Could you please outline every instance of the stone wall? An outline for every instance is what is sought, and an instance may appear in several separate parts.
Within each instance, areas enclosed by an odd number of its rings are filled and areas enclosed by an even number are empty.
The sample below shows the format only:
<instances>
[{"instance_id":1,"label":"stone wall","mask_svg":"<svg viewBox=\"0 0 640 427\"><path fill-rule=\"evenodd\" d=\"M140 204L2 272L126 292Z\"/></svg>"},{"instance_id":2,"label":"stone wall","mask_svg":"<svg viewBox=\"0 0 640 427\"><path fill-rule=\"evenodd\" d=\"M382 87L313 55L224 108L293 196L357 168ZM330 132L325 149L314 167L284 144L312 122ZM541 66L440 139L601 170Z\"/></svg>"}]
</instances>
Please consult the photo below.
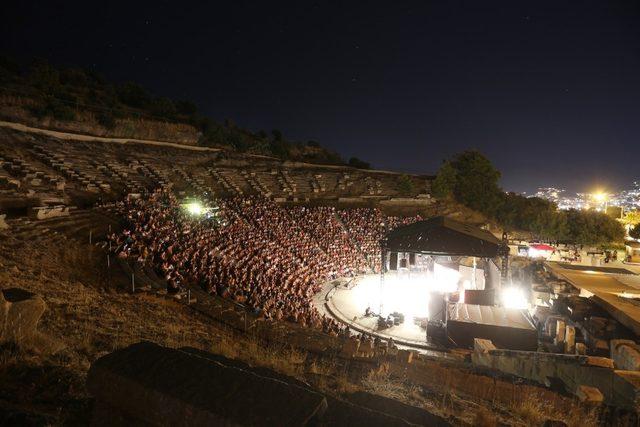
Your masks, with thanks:
<instances>
[{"instance_id":1,"label":"stone wall","mask_svg":"<svg viewBox=\"0 0 640 427\"><path fill-rule=\"evenodd\" d=\"M588 356L490 349L479 346L476 342L476 348L472 356L473 365L478 368L486 368L533 381L548 386L559 386L565 388L568 392L578 395L581 386L586 386L598 389L604 397L604 403L614 406L633 410L637 410L637 400L640 396L640 372L622 371L615 370L613 362L610 358Z\"/></svg>"}]
</instances>

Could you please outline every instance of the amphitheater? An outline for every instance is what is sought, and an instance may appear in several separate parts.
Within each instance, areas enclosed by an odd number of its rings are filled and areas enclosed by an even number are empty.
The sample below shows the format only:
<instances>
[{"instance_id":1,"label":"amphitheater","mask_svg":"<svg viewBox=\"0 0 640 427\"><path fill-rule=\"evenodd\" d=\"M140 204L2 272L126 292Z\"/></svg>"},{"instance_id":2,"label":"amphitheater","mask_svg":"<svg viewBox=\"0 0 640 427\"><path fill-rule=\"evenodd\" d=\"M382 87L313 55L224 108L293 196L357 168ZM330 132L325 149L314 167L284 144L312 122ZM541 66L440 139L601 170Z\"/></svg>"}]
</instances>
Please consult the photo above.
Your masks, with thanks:
<instances>
[{"instance_id":1,"label":"amphitheater","mask_svg":"<svg viewBox=\"0 0 640 427\"><path fill-rule=\"evenodd\" d=\"M566 393L473 366L469 350L418 351L405 347L381 346L366 338L358 342L346 327L319 310L327 283L341 283L379 270L379 239L392 227L437 215L448 215L476 224L486 224L481 216L449 202L438 201L430 196L431 177L410 175L411 191L398 185L402 174L337 166L286 162L273 158L153 141L103 138L43 130L3 122L0 132L0 280L4 288L22 288L47 307L37 327L42 332L26 341L28 350L5 350L1 374L8 387L0 398L0 420L52 424L107 423L104 418L113 408L93 404L92 396L109 400L100 372L89 366L108 353L145 340L173 349L207 351L223 356L217 363L255 373L321 395L330 409L319 424L336 425L357 421L378 425L453 425L540 424L551 419L582 425L593 407ZM217 229L207 222L188 217L180 202L195 199L216 209L216 219L226 225ZM19 386L26 376L35 384L28 393ZM150 413L146 421L163 423ZM185 403L174 403L177 415ZM156 350L142 346L139 354ZM11 304L10 292L3 297Z\"/></svg>"}]
</instances>

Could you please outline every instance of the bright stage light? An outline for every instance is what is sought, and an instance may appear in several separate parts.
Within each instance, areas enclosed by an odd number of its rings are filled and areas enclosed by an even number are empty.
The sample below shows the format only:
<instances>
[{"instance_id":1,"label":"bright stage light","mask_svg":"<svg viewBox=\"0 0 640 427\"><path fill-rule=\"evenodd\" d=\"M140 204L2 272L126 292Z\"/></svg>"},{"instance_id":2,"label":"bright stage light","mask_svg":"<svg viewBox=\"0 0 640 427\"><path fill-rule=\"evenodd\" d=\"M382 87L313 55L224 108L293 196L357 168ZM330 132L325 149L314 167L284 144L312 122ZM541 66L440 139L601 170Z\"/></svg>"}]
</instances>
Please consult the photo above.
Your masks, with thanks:
<instances>
[{"instance_id":1,"label":"bright stage light","mask_svg":"<svg viewBox=\"0 0 640 427\"><path fill-rule=\"evenodd\" d=\"M191 214L191 215L198 216L202 214L205 210L203 206L198 202L193 201L195 202L188 203L186 206L187 212Z\"/></svg>"},{"instance_id":2,"label":"bright stage light","mask_svg":"<svg viewBox=\"0 0 640 427\"><path fill-rule=\"evenodd\" d=\"M461 276L460 272L451 268L445 267L435 262L434 267L434 271L431 286L431 291L443 293L452 293L458 291L458 282Z\"/></svg>"},{"instance_id":3,"label":"bright stage light","mask_svg":"<svg viewBox=\"0 0 640 427\"><path fill-rule=\"evenodd\" d=\"M385 317L394 312L402 313L405 317L405 324L412 324L414 319L429 318L429 299L437 297L430 294L436 293L438 298L443 298L442 294L458 292L461 275L459 271L435 263L433 274L425 271L403 272L391 272L386 274L382 285L378 276L368 276L362 279L359 285L352 290L352 301L362 314L368 306L375 313ZM470 281L464 280L464 288L471 288ZM378 314L378 311L382 305L382 312Z\"/></svg>"},{"instance_id":4,"label":"bright stage light","mask_svg":"<svg viewBox=\"0 0 640 427\"><path fill-rule=\"evenodd\" d=\"M503 305L508 308L521 309L528 308L528 302L522 289L515 287L510 287L502 289L501 294L501 300Z\"/></svg>"}]
</instances>

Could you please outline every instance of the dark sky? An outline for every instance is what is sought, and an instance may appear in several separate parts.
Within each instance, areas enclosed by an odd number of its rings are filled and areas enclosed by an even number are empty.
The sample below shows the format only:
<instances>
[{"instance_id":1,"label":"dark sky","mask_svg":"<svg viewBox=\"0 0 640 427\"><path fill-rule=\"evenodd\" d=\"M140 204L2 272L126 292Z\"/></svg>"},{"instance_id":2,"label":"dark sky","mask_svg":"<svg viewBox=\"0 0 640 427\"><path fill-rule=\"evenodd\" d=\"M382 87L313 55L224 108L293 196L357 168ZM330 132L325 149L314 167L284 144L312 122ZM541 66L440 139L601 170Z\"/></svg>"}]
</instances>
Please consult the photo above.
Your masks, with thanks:
<instances>
[{"instance_id":1,"label":"dark sky","mask_svg":"<svg viewBox=\"0 0 640 427\"><path fill-rule=\"evenodd\" d=\"M532 192L538 186L557 185L575 191L601 187L613 190L629 186L640 174L640 2L636 1L422 1L258 2L148 2L12 2L4 7L0 38L0 51L12 55L36 55L60 64L92 67L113 81L134 80L160 95L193 100L203 111L220 120L227 117L252 130L278 128L289 138L303 140L314 139L348 157L355 154L379 168L433 174L443 159L463 149L477 148L487 155L503 173L502 185L509 190Z\"/></svg>"}]
</instances>

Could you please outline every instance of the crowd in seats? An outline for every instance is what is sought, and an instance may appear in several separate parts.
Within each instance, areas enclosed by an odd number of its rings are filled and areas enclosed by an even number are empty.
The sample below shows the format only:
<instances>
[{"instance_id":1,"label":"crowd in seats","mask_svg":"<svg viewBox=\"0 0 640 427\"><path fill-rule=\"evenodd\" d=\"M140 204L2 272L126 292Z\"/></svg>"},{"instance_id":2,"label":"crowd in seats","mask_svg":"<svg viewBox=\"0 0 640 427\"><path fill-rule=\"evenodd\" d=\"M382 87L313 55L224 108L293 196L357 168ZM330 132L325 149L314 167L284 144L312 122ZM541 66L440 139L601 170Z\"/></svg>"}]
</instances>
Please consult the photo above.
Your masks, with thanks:
<instances>
[{"instance_id":1,"label":"crowd in seats","mask_svg":"<svg viewBox=\"0 0 640 427\"><path fill-rule=\"evenodd\" d=\"M381 269L381 250L380 241L388 231L392 230L402 225L406 225L422 219L420 216L400 217L394 216L385 216L379 209L363 208L358 208L354 209L348 209L339 211L339 215L347 230L361 250L373 272L379 273Z\"/></svg>"},{"instance_id":2,"label":"crowd in seats","mask_svg":"<svg viewBox=\"0 0 640 427\"><path fill-rule=\"evenodd\" d=\"M157 274L166 279L168 292L177 293L188 285L200 286L212 294L231 299L243 305L265 319L286 320L322 330L332 335L345 334L346 330L332 319L321 314L312 304L313 297L327 280L369 272L371 268L364 257L380 251L375 240L383 235L386 218L378 211L366 209L338 212L332 207L290 207L279 205L267 199L255 197L241 197L217 200L219 210L213 215L191 215L171 192L159 190L146 197L127 200L118 204L117 208L128 224L124 231L110 236L118 256L135 260L155 269ZM401 219L391 219L394 224L402 223Z\"/></svg>"}]
</instances>

